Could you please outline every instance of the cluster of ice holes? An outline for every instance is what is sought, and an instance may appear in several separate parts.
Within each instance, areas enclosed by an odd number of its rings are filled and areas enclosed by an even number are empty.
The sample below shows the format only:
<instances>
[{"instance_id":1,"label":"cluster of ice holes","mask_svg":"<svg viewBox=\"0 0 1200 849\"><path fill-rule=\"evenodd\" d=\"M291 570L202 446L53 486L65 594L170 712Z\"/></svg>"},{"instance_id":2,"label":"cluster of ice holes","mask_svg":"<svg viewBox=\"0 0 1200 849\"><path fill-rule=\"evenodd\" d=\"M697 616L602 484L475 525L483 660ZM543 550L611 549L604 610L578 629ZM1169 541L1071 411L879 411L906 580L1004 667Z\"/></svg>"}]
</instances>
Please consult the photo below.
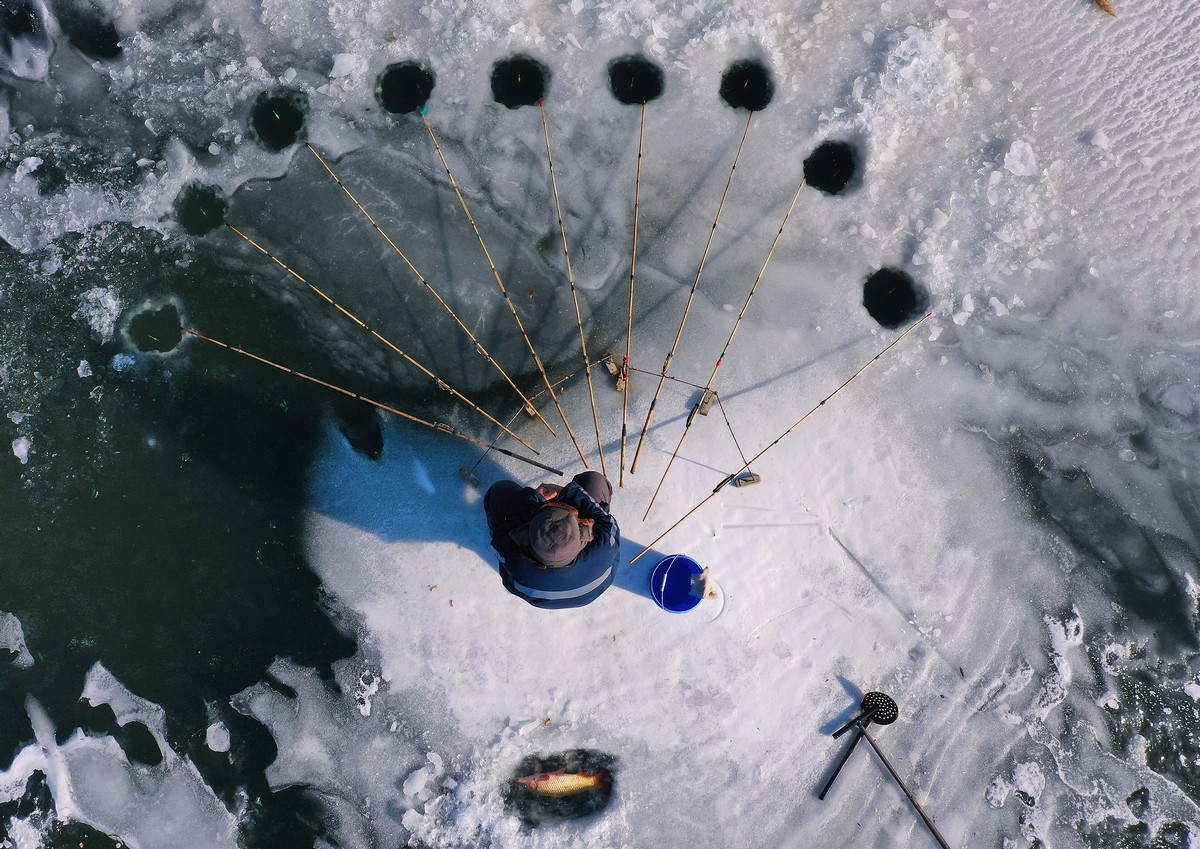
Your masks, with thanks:
<instances>
[{"instance_id":1,"label":"cluster of ice holes","mask_svg":"<svg viewBox=\"0 0 1200 849\"><path fill-rule=\"evenodd\" d=\"M298 142L304 133L308 106L307 96L289 88L261 92L251 108L251 134L268 150L279 152ZM884 328L899 328L923 310L928 299L908 274L900 269L885 267L874 272L863 284L863 304L871 317ZM838 197L858 187L861 181L862 155L857 145L841 140L825 140L803 161L806 184L826 194ZM551 73L545 65L524 53L498 60L492 67L490 82L494 101L510 109L539 104L545 97ZM423 111L437 82L433 70L413 60L388 65L378 77L374 95L386 113L400 115ZM608 71L610 92L618 102L631 105L644 105L660 97L665 89L662 69L642 55L625 55L610 61ZM755 113L768 107L774 95L774 83L767 68L757 60L742 60L732 63L723 74L718 94L729 107ZM176 198L175 211L180 224L192 235L203 235L223 223L228 203L218 188L192 182Z\"/></svg>"}]
</instances>

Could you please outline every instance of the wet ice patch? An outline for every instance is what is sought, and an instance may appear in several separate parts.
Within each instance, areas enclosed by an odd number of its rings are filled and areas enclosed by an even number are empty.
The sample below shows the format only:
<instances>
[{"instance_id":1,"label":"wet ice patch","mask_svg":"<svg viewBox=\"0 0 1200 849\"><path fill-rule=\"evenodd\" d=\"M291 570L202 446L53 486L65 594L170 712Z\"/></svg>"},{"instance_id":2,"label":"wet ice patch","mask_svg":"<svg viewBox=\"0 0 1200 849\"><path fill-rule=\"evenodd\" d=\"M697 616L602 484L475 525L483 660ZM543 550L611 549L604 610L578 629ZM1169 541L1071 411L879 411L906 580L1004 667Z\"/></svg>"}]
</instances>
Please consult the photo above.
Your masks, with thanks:
<instances>
[{"instance_id":1,"label":"wet ice patch","mask_svg":"<svg viewBox=\"0 0 1200 849\"><path fill-rule=\"evenodd\" d=\"M72 315L72 319L84 321L100 341L106 343L112 339L118 318L122 308L122 304L115 290L110 287L95 287L88 290L81 296L78 308Z\"/></svg>"}]
</instances>

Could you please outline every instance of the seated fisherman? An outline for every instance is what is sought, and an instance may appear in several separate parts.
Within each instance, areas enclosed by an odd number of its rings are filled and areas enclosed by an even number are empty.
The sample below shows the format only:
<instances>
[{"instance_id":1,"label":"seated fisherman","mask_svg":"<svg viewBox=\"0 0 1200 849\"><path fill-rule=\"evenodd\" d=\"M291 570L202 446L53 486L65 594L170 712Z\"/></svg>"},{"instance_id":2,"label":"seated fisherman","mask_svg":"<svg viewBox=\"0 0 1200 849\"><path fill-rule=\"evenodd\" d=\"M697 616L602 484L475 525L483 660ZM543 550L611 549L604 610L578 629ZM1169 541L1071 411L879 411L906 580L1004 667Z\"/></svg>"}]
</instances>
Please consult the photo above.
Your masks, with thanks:
<instances>
[{"instance_id":1,"label":"seated fisherman","mask_svg":"<svg viewBox=\"0 0 1200 849\"><path fill-rule=\"evenodd\" d=\"M502 480L490 487L485 496L484 505L493 548L500 554L500 573L505 589L535 606L554 609L583 606L595 600L612 584L620 558L618 527L608 508L613 486L602 474L589 470L578 475L564 487L549 482L536 488L524 487L511 480Z\"/></svg>"}]
</instances>

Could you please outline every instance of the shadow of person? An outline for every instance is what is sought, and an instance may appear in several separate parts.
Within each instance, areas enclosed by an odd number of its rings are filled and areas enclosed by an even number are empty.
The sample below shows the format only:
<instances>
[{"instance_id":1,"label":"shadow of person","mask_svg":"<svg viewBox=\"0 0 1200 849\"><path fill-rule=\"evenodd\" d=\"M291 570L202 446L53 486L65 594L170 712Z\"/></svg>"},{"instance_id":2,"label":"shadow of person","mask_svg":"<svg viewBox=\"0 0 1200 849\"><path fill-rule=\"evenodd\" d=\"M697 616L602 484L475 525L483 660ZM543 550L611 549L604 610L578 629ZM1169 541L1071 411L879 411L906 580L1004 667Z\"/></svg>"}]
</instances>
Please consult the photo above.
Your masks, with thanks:
<instances>
[{"instance_id":1,"label":"shadow of person","mask_svg":"<svg viewBox=\"0 0 1200 849\"><path fill-rule=\"evenodd\" d=\"M334 420L327 422L310 471L309 508L332 520L361 529L386 543L455 543L477 555L494 572L498 572L498 554L492 549L483 507L483 496L493 483L507 478L532 488L543 482L568 483L572 474L558 476L491 452L480 459L483 450L444 434L389 419L382 424L382 451L358 453ZM620 544L621 559L613 585L650 600L649 575L663 555L652 550L634 564L629 561L645 547L623 537ZM466 467L481 481L477 489L459 471ZM614 495L613 511L619 527L621 518L619 494ZM496 592L505 592L497 580Z\"/></svg>"}]
</instances>

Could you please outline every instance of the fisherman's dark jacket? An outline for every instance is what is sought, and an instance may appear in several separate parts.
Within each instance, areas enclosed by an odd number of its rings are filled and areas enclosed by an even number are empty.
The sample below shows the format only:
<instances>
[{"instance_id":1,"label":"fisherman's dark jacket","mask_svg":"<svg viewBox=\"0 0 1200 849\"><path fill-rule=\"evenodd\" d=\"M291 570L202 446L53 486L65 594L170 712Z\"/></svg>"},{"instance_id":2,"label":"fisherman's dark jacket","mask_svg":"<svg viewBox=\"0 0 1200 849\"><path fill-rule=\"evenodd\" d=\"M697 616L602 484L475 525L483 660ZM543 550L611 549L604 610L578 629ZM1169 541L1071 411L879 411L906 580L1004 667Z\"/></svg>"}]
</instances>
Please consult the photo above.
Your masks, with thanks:
<instances>
[{"instance_id":1,"label":"fisherman's dark jacket","mask_svg":"<svg viewBox=\"0 0 1200 849\"><path fill-rule=\"evenodd\" d=\"M580 517L594 519L593 538L573 562L561 568L549 568L537 562L528 550L522 550L510 535L511 531L528 524L539 505L547 501L534 488L526 487L488 517L492 546L500 555L499 571L505 588L536 607L555 609L584 606L599 597L612 583L620 560L619 529L612 515L592 498L578 483L572 481L553 499L569 504L578 510Z\"/></svg>"}]
</instances>

